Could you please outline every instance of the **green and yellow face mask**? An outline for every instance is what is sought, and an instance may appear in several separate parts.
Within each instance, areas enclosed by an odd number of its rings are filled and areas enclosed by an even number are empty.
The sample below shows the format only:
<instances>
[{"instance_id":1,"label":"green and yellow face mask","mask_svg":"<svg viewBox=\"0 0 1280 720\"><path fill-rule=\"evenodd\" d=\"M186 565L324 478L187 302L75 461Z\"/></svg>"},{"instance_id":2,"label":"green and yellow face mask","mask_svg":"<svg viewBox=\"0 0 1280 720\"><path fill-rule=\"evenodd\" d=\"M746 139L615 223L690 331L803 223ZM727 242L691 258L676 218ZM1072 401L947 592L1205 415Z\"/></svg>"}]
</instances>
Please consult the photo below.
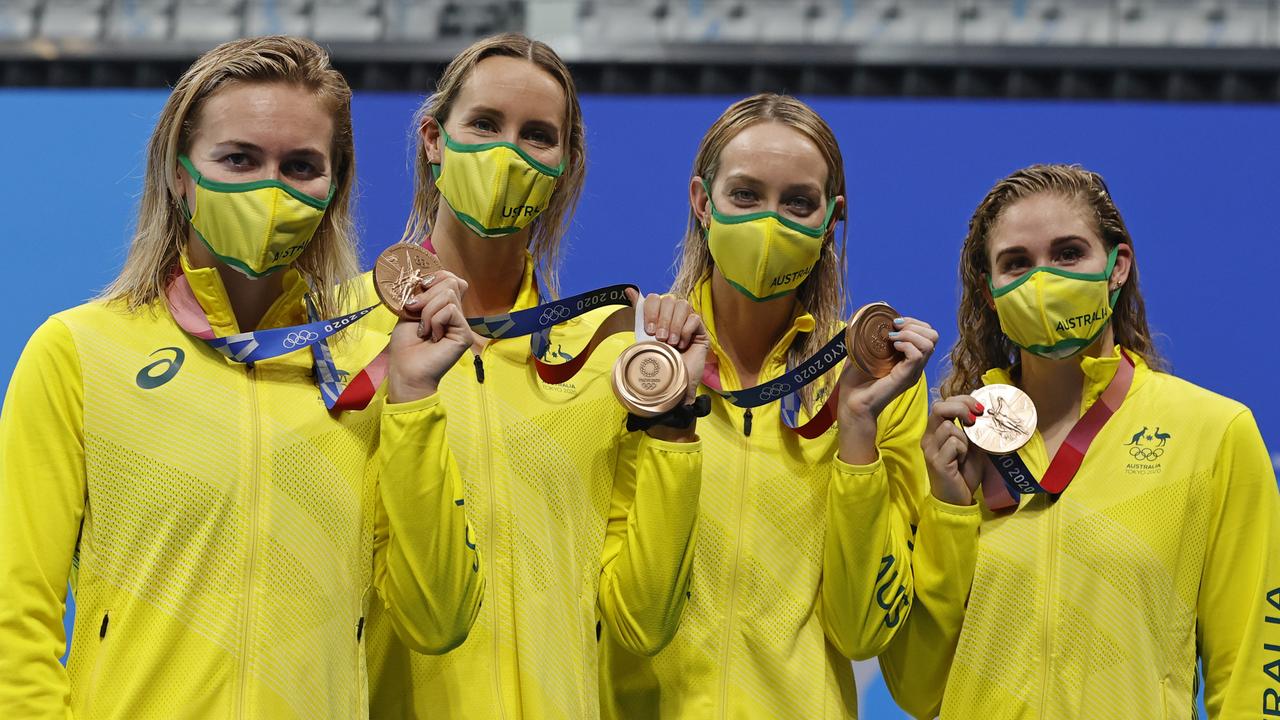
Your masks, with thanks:
<instances>
[{"instance_id":1,"label":"green and yellow face mask","mask_svg":"<svg viewBox=\"0 0 1280 720\"><path fill-rule=\"evenodd\" d=\"M181 155L178 160L195 181L195 214L191 213L186 202L182 203L183 209L200 239L218 259L250 277L261 277L289 265L300 256L317 229L336 191L336 184L331 185L328 195L323 199L312 197L281 181L264 180L241 183L227 183L210 180L201 174L186 155Z\"/></svg>"},{"instance_id":2,"label":"green and yellow face mask","mask_svg":"<svg viewBox=\"0 0 1280 720\"><path fill-rule=\"evenodd\" d=\"M436 120L444 141L442 163L431 165L437 189L457 217L477 234L486 237L499 237L514 233L528 226L548 205L557 183L565 168L565 160L557 167L548 166L538 161L516 145L505 142L474 144L458 143L447 134L441 121Z\"/></svg>"},{"instance_id":3,"label":"green and yellow face mask","mask_svg":"<svg viewBox=\"0 0 1280 720\"><path fill-rule=\"evenodd\" d=\"M709 185L704 181L711 211L711 220L706 231L709 250L713 261L730 285L754 300L763 301L774 299L797 289L818 262L836 205L835 198L829 199L825 216L820 227L810 227L796 222L771 211L738 215L724 215L715 206Z\"/></svg>"},{"instance_id":4,"label":"green and yellow face mask","mask_svg":"<svg viewBox=\"0 0 1280 720\"><path fill-rule=\"evenodd\" d=\"M1110 322L1119 291L1108 292L1111 275L1117 259L1117 248L1110 252L1105 270L1098 273L1080 273L1044 266L1034 268L1017 279L998 289L988 280L1002 330L1014 344L1034 354L1053 359L1069 358L1092 344Z\"/></svg>"}]
</instances>

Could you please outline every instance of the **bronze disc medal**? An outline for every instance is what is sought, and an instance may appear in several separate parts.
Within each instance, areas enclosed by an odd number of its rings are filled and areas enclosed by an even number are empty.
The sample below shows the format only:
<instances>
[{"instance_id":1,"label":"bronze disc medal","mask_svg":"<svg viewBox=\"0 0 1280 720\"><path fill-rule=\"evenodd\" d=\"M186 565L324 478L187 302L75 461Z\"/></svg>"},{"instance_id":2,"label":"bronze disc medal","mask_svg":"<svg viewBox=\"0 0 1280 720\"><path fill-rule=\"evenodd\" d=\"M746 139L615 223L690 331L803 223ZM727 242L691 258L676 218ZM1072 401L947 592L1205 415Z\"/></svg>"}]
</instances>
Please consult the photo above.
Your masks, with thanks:
<instances>
[{"instance_id":1,"label":"bronze disc medal","mask_svg":"<svg viewBox=\"0 0 1280 720\"><path fill-rule=\"evenodd\" d=\"M688 388L687 371L679 353L667 343L656 341L643 341L630 346L619 357L614 366L612 377L613 389L620 402L633 414L642 417L653 417L672 410L680 404Z\"/></svg>"},{"instance_id":2,"label":"bronze disc medal","mask_svg":"<svg viewBox=\"0 0 1280 720\"><path fill-rule=\"evenodd\" d=\"M993 384L977 388L970 395L986 409L971 426L963 427L965 434L978 447L994 455L1005 455L1017 451L1030 440L1037 426L1037 414L1034 404L1028 395L1015 386L1001 384Z\"/></svg>"},{"instance_id":3,"label":"bronze disc medal","mask_svg":"<svg viewBox=\"0 0 1280 720\"><path fill-rule=\"evenodd\" d=\"M900 315L891 306L882 302L875 302L863 306L856 311L850 320L846 329L846 347L848 356L857 367L873 379L887 376L898 361L906 358L903 353L895 349L888 335L895 329L893 322Z\"/></svg>"},{"instance_id":4,"label":"bronze disc medal","mask_svg":"<svg viewBox=\"0 0 1280 720\"><path fill-rule=\"evenodd\" d=\"M420 292L423 285L430 282L436 272L443 266L435 255L418 245L411 243L398 243L389 247L380 254L374 266L374 279L375 289L381 302L395 314L404 318L404 305L415 295Z\"/></svg>"}]
</instances>

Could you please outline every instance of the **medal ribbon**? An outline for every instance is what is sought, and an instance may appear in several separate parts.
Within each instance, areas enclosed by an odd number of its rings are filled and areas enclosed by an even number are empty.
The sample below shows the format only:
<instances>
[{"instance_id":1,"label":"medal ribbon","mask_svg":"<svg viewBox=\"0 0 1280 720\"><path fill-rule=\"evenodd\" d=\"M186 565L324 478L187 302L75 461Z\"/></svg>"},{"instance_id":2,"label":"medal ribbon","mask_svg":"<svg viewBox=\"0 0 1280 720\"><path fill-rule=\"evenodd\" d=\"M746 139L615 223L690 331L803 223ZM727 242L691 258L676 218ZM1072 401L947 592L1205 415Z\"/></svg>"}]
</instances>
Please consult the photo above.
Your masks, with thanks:
<instances>
[{"instance_id":1,"label":"medal ribbon","mask_svg":"<svg viewBox=\"0 0 1280 720\"><path fill-rule=\"evenodd\" d=\"M215 334L185 275L178 268L166 289L166 299L171 315L185 332L204 341L232 361L247 364L259 362L309 347L313 354L315 379L327 408L336 411L365 408L386 374L386 354L381 354L344 388L339 381L340 373L333 362L327 339L362 318L374 309L375 305L329 320L319 319L309 295L306 300L310 322L302 325L245 332L223 337Z\"/></svg>"},{"instance_id":2,"label":"medal ribbon","mask_svg":"<svg viewBox=\"0 0 1280 720\"><path fill-rule=\"evenodd\" d=\"M806 439L813 439L825 433L835 421L836 415L835 403L839 393L835 391L807 423L800 423L799 418L802 402L799 394L801 390L838 365L847 355L844 331L835 336L822 348L798 366L772 380L750 388L732 391L723 390L717 366L710 364L705 366L702 380L703 384L737 407L748 409L758 407L778 399L781 403L781 417L785 425Z\"/></svg>"},{"instance_id":3,"label":"medal ribbon","mask_svg":"<svg viewBox=\"0 0 1280 720\"><path fill-rule=\"evenodd\" d=\"M1067 488L1077 473L1092 442L1122 404L1132 384L1135 372L1134 362L1125 350L1121 349L1121 359L1111 380L1101 395L1075 424L1053 458L1042 479L1038 482L1017 452L1001 455L989 455L995 474L987 473L983 480L983 494L990 510L1000 510L1017 506L1021 495L1039 492L1046 493L1055 499Z\"/></svg>"}]
</instances>

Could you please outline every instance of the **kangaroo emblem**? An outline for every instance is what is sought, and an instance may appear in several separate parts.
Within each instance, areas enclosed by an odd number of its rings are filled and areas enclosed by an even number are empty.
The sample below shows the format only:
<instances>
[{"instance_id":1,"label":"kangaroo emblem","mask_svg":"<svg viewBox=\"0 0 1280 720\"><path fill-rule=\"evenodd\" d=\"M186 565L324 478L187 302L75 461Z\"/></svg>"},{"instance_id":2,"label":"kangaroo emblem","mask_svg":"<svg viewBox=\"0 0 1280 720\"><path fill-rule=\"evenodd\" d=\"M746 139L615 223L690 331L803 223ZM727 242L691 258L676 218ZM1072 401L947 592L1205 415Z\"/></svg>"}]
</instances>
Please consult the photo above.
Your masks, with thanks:
<instances>
[{"instance_id":1,"label":"kangaroo emblem","mask_svg":"<svg viewBox=\"0 0 1280 720\"><path fill-rule=\"evenodd\" d=\"M1157 425L1152 437L1159 441L1159 446L1163 447L1172 436L1168 433L1161 433L1159 428Z\"/></svg>"},{"instance_id":2,"label":"kangaroo emblem","mask_svg":"<svg viewBox=\"0 0 1280 720\"><path fill-rule=\"evenodd\" d=\"M1141 442L1146 434L1148 427L1144 426L1141 430L1134 434L1129 442L1124 444L1127 446L1130 445L1135 445Z\"/></svg>"}]
</instances>

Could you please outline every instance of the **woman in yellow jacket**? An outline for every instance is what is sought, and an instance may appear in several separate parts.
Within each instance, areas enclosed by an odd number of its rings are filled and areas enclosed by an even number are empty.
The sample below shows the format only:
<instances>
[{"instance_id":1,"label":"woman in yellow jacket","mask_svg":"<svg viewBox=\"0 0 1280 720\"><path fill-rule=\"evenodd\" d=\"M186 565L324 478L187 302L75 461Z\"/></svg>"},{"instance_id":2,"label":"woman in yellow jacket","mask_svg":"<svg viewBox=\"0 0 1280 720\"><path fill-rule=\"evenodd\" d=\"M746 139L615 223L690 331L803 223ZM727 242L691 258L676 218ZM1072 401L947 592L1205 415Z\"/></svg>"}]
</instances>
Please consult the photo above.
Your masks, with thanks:
<instances>
[{"instance_id":1,"label":"woman in yellow jacket","mask_svg":"<svg viewBox=\"0 0 1280 720\"><path fill-rule=\"evenodd\" d=\"M151 138L137 229L123 271L99 299L54 315L34 333L15 369L0 418L0 716L8 718L348 718L368 716L361 633L367 606L376 604L422 650L441 652L461 642L478 607L482 585L457 499L460 482L444 441L444 411L424 403L405 411L376 398L363 409L331 413L313 377L361 367L386 344L386 336L353 327L329 345L326 336L355 317L319 321L340 306L338 283L355 275L356 257L348 204L355 175L348 85L316 44L295 38L272 37L226 43L203 55L183 74L166 103ZM465 349L466 326L457 307L436 317L450 336L425 345L399 335L401 364L423 377L440 376ZM78 605L68 664L63 668L65 596L69 579Z\"/></svg>"},{"instance_id":2,"label":"woman in yellow jacket","mask_svg":"<svg viewBox=\"0 0 1280 720\"><path fill-rule=\"evenodd\" d=\"M440 391L450 416L449 441L466 482L465 500L481 552L486 584L483 608L466 643L442 657L411 653L379 612L370 617L372 711L375 717L586 718L598 715L596 636L605 626L636 652L654 653L674 635L687 592L702 455L692 425L626 432L626 413L613 394L609 378L615 359L632 340L621 334L606 338L589 356L584 350L603 323L603 309L559 324L548 339L502 336L512 313L536 307L554 294L560 243L583 183L585 152L581 112L570 72L550 47L515 34L478 41L452 61L418 114L417 179L413 213L404 239L433 249L443 267L468 284L462 303L468 317L479 318L473 351L445 376ZM683 350L691 379L699 377L706 352L705 333L685 302L651 295L644 306L653 336ZM546 382L538 374L570 355L582 366L567 382ZM540 312L553 321L563 317L567 306L555 302Z\"/></svg>"},{"instance_id":3,"label":"woman in yellow jacket","mask_svg":"<svg viewBox=\"0 0 1280 720\"><path fill-rule=\"evenodd\" d=\"M802 398L814 416L834 392L836 424L810 440L800 435L785 401L744 409L735 404L740 391L796 372L843 328L844 258L834 227L845 211L845 184L841 154L830 127L806 105L788 96L761 94L733 104L713 125L700 144L690 184L691 213L674 292L689 298L708 326L712 349L703 383L735 397L716 395L710 416L699 424L705 456L693 585L681 629L670 646L651 658L632 653L606 630L603 705L607 716L619 718L674 718L857 717L857 703L850 659L876 656L911 610L913 552L945 551L955 518L944 487L931 498L919 444L928 409L922 370L938 336L925 322L897 317L889 341L902 354L887 376L877 380L848 368Z\"/></svg>"},{"instance_id":4,"label":"woman in yellow jacket","mask_svg":"<svg viewBox=\"0 0 1280 720\"><path fill-rule=\"evenodd\" d=\"M995 185L974 213L961 255L960 338L951 352L952 370L941 386L947 400L935 404L923 445L931 473L981 488L982 510L970 593L937 593L914 609L912 621L936 627L931 618L947 618L939 632L900 634L882 662L897 700L918 717L1006 719L1183 718L1194 717L1199 664L1210 718L1280 717L1280 501L1270 459L1248 408L1163 372L1147 323L1133 241L1101 177L1077 166L1039 165L1017 171ZM988 456L951 419L957 419L979 438L997 423L1025 446ZM1016 386L1034 406L1010 404L1019 394L989 385ZM948 632L959 614L965 616L960 633ZM1006 481L996 465L1018 469Z\"/></svg>"}]
</instances>

